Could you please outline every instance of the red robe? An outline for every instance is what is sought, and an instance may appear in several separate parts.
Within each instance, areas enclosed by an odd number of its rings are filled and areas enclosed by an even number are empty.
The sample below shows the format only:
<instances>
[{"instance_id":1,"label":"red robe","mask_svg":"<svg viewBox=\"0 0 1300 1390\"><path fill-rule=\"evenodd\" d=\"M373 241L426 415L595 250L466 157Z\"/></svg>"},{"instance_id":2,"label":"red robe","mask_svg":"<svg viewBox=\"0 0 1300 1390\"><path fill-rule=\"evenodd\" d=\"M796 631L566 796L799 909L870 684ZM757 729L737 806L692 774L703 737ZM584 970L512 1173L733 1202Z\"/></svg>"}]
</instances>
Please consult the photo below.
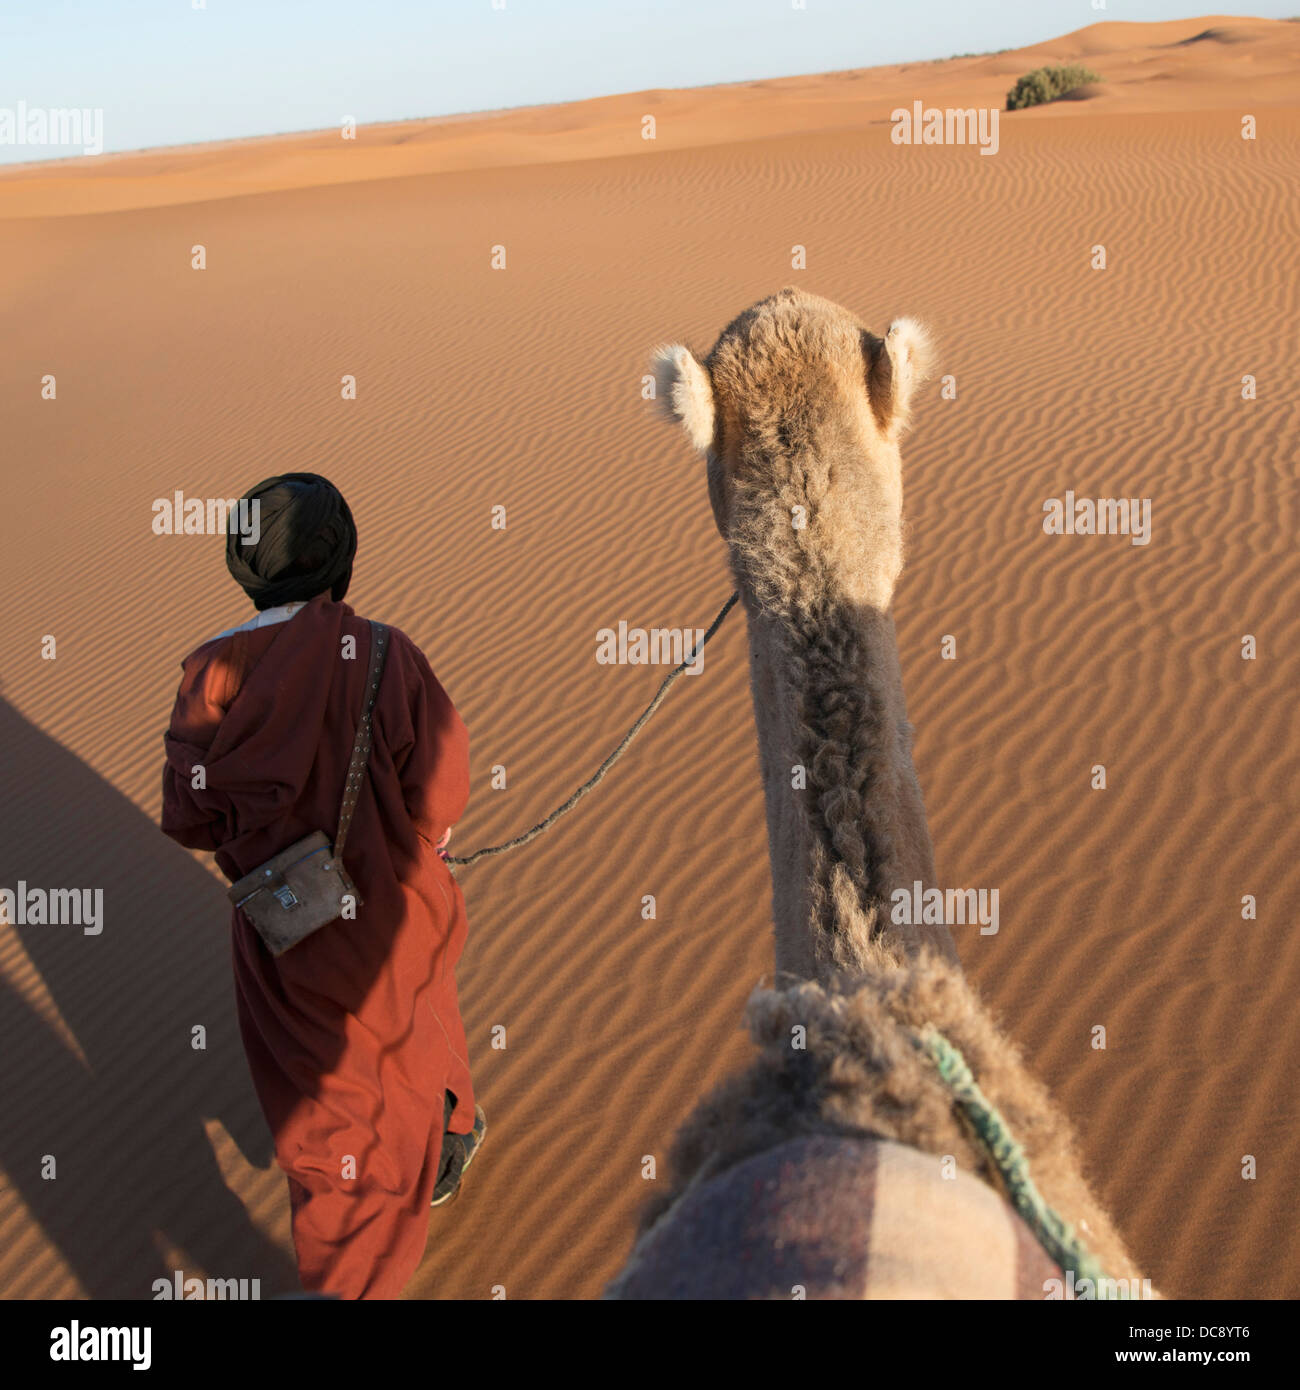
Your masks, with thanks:
<instances>
[{"instance_id":1,"label":"red robe","mask_svg":"<svg viewBox=\"0 0 1300 1390\"><path fill-rule=\"evenodd\" d=\"M303 1288L354 1299L398 1296L422 1258L443 1133L444 1089L458 1098L449 1128L463 1134L473 1126L474 1099L453 973L468 929L462 893L434 846L463 812L468 796L468 734L419 648L394 628L378 698L368 770L345 849L345 865L363 900L354 920L336 920L275 959L240 911L232 910L233 958L239 1022L252 1078L290 1188L293 1234ZM166 740L162 829L183 845L210 850L232 882L312 830L333 837L366 680L370 639L368 623L326 594L318 596L284 623L214 638L188 656ZM345 660L343 640L355 637L355 658ZM196 789L193 768L201 763L207 785Z\"/></svg>"}]
</instances>

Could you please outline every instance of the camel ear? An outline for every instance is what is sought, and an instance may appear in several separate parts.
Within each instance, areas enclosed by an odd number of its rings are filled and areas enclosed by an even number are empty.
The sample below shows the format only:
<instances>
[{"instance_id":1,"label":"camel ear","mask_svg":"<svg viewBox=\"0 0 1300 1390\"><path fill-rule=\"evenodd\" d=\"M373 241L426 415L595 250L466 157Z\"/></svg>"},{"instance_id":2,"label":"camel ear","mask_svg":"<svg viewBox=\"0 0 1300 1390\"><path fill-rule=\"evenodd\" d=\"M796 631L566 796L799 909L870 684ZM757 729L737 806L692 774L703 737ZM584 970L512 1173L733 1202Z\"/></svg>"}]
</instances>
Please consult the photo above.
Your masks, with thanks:
<instances>
[{"instance_id":1,"label":"camel ear","mask_svg":"<svg viewBox=\"0 0 1300 1390\"><path fill-rule=\"evenodd\" d=\"M695 448L702 453L707 451L714 439L714 408L712 388L708 373L687 348L677 343L656 349L652 358L656 397L665 413L680 422Z\"/></svg>"},{"instance_id":2,"label":"camel ear","mask_svg":"<svg viewBox=\"0 0 1300 1390\"><path fill-rule=\"evenodd\" d=\"M865 332L863 336L863 347L867 365L867 384L873 410L882 429L891 436L901 433L909 424L911 406L917 386L929 376L933 368L934 350L930 336L923 326L910 318L899 318L892 322L884 340Z\"/></svg>"}]
</instances>

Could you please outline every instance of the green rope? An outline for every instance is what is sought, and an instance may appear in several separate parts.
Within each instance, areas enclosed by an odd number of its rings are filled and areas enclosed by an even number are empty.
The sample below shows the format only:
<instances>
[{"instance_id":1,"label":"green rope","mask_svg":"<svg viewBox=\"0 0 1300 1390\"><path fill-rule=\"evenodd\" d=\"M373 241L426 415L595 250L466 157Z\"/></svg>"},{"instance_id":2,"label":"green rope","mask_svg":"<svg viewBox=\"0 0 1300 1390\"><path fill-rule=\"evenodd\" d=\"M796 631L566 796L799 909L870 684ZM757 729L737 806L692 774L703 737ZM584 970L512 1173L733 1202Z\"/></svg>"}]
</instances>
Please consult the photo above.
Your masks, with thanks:
<instances>
[{"instance_id":1,"label":"green rope","mask_svg":"<svg viewBox=\"0 0 1300 1390\"><path fill-rule=\"evenodd\" d=\"M984 1096L961 1052L932 1026L927 1026L920 1035L920 1045L930 1058L999 1175L1009 1200L1049 1256L1064 1271L1073 1270L1077 1279L1091 1280L1100 1297L1128 1298L1127 1281L1108 1280L1099 1263L1071 1227L1045 1201L1030 1176L1026 1157L997 1108Z\"/></svg>"}]
</instances>

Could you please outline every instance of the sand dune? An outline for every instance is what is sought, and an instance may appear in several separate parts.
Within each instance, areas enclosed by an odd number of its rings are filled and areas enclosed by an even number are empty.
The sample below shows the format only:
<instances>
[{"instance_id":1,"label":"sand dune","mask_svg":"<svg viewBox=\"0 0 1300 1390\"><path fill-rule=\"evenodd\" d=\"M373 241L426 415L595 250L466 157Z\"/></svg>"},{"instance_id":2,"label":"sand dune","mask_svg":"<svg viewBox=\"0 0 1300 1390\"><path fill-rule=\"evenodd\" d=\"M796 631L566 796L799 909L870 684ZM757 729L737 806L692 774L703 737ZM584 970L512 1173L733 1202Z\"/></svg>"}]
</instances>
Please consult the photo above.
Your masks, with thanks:
<instances>
[{"instance_id":1,"label":"sand dune","mask_svg":"<svg viewBox=\"0 0 1300 1390\"><path fill-rule=\"evenodd\" d=\"M933 106L1000 106L1014 81L1032 66L1104 59L1104 79L1087 114L1122 114L1236 108L1248 97L1250 110L1293 105L1300 58L1300 23L1208 16L1162 24L1104 22L1026 49L693 89L656 89L581 102L393 124L362 125L350 141L337 130L57 162L54 167L0 170L0 218L79 214L212 200L258 192L379 180L421 174L610 158L767 140L775 136L847 131L888 122L891 110L920 96ZM1018 113L1018 123L1079 113L1071 105ZM655 142L642 139L642 117L656 117Z\"/></svg>"},{"instance_id":2,"label":"sand dune","mask_svg":"<svg viewBox=\"0 0 1300 1390\"><path fill-rule=\"evenodd\" d=\"M671 337L704 349L735 311L790 280L851 306L877 327L906 312L932 325L959 396L922 401L906 459L910 550L895 606L918 763L944 883L1000 888L1001 932L958 936L962 961L1079 1125L1089 1169L1154 1283L1173 1296L1295 1297L1300 1273L1289 1226L1300 1197L1300 1022L1290 1006L1300 961L1291 910L1300 884L1294 692L1300 684L1293 326L1298 312L1296 24L1206 17L1165 25L1103 24L1020 52L374 129L345 149L335 133L111 159L0 176L0 411L11 476L0 722L6 780L0 879L103 884L109 921L95 940L0 927L6 1108L0 1287L8 1296L146 1296L160 1268L263 1279L264 1294L292 1286L287 1200L267 1147L233 1024L220 884L156 832L163 729L183 654L244 614L215 538L153 536L150 503L175 491L224 496L277 469L325 471L349 495L362 537L351 601L421 642L471 728L475 793L454 847L494 842L539 818L593 768L647 701L661 672L595 664L600 626L705 626L730 589L698 466L639 396L650 346ZM660 1157L698 1095L746 1056L739 1011L771 960L767 855L740 616L733 617L596 799L531 849L464 872L471 924L461 995L491 1137L461 1199L435 1215L416 1298L596 1296L628 1249L646 1153ZM1089 61L1107 79L1096 98L1003 117L1000 152L890 144L888 111L898 103L997 104L1017 75L1044 61ZM1042 501L1065 493L1152 498L1153 541L1044 535ZM58 1185L39 1180L43 1154L59 1155ZM658 113L658 141L639 140L644 111ZM1242 113L1259 116L1259 140L1240 139Z\"/></svg>"}]
</instances>

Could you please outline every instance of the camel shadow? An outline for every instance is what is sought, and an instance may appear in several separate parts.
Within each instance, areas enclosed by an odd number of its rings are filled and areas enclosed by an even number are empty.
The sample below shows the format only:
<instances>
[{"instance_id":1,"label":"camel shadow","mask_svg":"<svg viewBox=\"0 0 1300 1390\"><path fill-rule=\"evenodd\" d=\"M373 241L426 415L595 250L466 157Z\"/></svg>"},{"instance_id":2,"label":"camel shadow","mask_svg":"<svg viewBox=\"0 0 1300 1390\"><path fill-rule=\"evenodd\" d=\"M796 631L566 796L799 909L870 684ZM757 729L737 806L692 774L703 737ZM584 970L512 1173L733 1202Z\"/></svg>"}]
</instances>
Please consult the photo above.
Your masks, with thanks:
<instances>
[{"instance_id":1,"label":"camel shadow","mask_svg":"<svg viewBox=\"0 0 1300 1390\"><path fill-rule=\"evenodd\" d=\"M103 889L102 932L92 936L76 925L0 925L0 949L11 968L0 981L0 1086L5 1114L0 1133L0 1166L31 1216L91 1298L152 1298L154 1279L173 1280L172 1264L183 1259L212 1277L260 1277L263 1297L298 1289L295 1263L257 1228L221 1174L203 1122L218 1119L249 1163L265 1169L272 1161L271 1140L252 1088L236 1021L230 958L230 909L219 883L121 793L0 699L0 760L6 768L6 795L0 802L0 887ZM37 1282L52 1283L60 1273L42 1245L32 1240L29 1263L49 1262Z\"/></svg>"}]
</instances>

